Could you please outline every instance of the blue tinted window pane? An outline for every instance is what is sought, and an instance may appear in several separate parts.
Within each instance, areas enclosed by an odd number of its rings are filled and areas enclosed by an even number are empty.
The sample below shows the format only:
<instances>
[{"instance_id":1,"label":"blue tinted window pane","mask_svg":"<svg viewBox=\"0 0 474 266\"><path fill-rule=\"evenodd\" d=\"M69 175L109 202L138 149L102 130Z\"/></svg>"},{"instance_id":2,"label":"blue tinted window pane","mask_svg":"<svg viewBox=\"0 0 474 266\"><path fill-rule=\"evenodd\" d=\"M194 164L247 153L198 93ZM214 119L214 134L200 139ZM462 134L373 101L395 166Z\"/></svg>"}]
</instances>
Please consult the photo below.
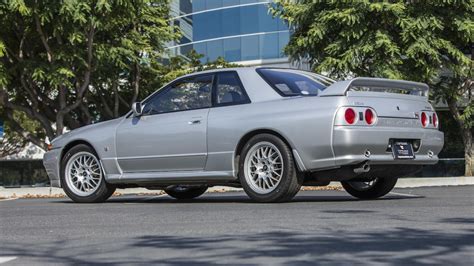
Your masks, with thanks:
<instances>
[{"instance_id":1,"label":"blue tinted window pane","mask_svg":"<svg viewBox=\"0 0 474 266\"><path fill-rule=\"evenodd\" d=\"M193 49L193 45L186 45L178 47L180 48L180 54L182 55L186 55Z\"/></svg>"},{"instance_id":2,"label":"blue tinted window pane","mask_svg":"<svg viewBox=\"0 0 474 266\"><path fill-rule=\"evenodd\" d=\"M241 42L241 47L242 57L241 55L242 60L251 60L258 59L259 57L259 36L245 36L247 37L242 37Z\"/></svg>"},{"instance_id":3,"label":"blue tinted window pane","mask_svg":"<svg viewBox=\"0 0 474 266\"><path fill-rule=\"evenodd\" d=\"M208 9L212 9L222 7L223 0L206 0L206 7L207 11Z\"/></svg>"},{"instance_id":4,"label":"blue tinted window pane","mask_svg":"<svg viewBox=\"0 0 474 266\"><path fill-rule=\"evenodd\" d=\"M259 0L240 0L240 3L243 4L247 4L259 2Z\"/></svg>"},{"instance_id":5,"label":"blue tinted window pane","mask_svg":"<svg viewBox=\"0 0 474 266\"><path fill-rule=\"evenodd\" d=\"M261 35L259 36L260 42L260 56L262 59L277 58L278 58L279 54L278 45L278 34L264 34L266 35Z\"/></svg>"},{"instance_id":6,"label":"blue tinted window pane","mask_svg":"<svg viewBox=\"0 0 474 266\"><path fill-rule=\"evenodd\" d=\"M285 57L284 50L289 41L289 32L282 32L278 34L279 38L278 43L280 56L278 57Z\"/></svg>"},{"instance_id":7,"label":"blue tinted window pane","mask_svg":"<svg viewBox=\"0 0 474 266\"><path fill-rule=\"evenodd\" d=\"M192 12L192 7L191 0L180 0L179 3L179 7L181 12L185 14L188 14Z\"/></svg>"},{"instance_id":8,"label":"blue tinted window pane","mask_svg":"<svg viewBox=\"0 0 474 266\"><path fill-rule=\"evenodd\" d=\"M207 61L206 52L207 54L207 47L206 43L198 43L193 45L193 49L199 54L201 54L204 56L200 58L201 63L206 63Z\"/></svg>"},{"instance_id":9,"label":"blue tinted window pane","mask_svg":"<svg viewBox=\"0 0 474 266\"><path fill-rule=\"evenodd\" d=\"M276 31L278 30L278 20L272 17L272 16L269 12L267 5L258 5L258 14L259 22L258 27L254 27L256 31L257 29L261 32Z\"/></svg>"},{"instance_id":10,"label":"blue tinted window pane","mask_svg":"<svg viewBox=\"0 0 474 266\"><path fill-rule=\"evenodd\" d=\"M258 5L254 5L241 7L222 9L193 15L191 20L182 28L192 28L194 41L206 40L207 39L261 32L277 31L280 28L286 29L285 25L281 23L281 20L272 17L272 15L268 13L268 8L266 4L260 4ZM191 16L185 17L191 19Z\"/></svg>"},{"instance_id":11,"label":"blue tinted window pane","mask_svg":"<svg viewBox=\"0 0 474 266\"><path fill-rule=\"evenodd\" d=\"M193 29L192 27L193 35L193 39L194 41L206 39L208 35L209 32L204 29L207 27L208 23L207 17L202 15L203 14L196 14L198 15L193 15Z\"/></svg>"},{"instance_id":12,"label":"blue tinted window pane","mask_svg":"<svg viewBox=\"0 0 474 266\"><path fill-rule=\"evenodd\" d=\"M225 60L230 62L239 61L241 60L241 42L240 38L229 38L231 39L226 39L222 42L224 42L224 56Z\"/></svg>"},{"instance_id":13,"label":"blue tinted window pane","mask_svg":"<svg viewBox=\"0 0 474 266\"><path fill-rule=\"evenodd\" d=\"M212 12L208 12L197 14L193 16L193 31L194 41L198 41L213 38L219 37L223 36L222 29L222 11L214 11Z\"/></svg>"},{"instance_id":14,"label":"blue tinted window pane","mask_svg":"<svg viewBox=\"0 0 474 266\"><path fill-rule=\"evenodd\" d=\"M258 6L248 6L246 7L241 7L240 10L241 19L240 22L241 30L241 34L245 34L254 33L258 30Z\"/></svg>"},{"instance_id":15,"label":"blue tinted window pane","mask_svg":"<svg viewBox=\"0 0 474 266\"><path fill-rule=\"evenodd\" d=\"M224 0L223 2L223 6L233 6L238 5L240 4L240 0Z\"/></svg>"},{"instance_id":16,"label":"blue tinted window pane","mask_svg":"<svg viewBox=\"0 0 474 266\"><path fill-rule=\"evenodd\" d=\"M211 41L207 43L207 56L208 61L212 61L216 60L219 56L223 57L224 53L223 52L223 41L221 40L217 40L215 41Z\"/></svg>"},{"instance_id":17,"label":"blue tinted window pane","mask_svg":"<svg viewBox=\"0 0 474 266\"><path fill-rule=\"evenodd\" d=\"M206 6L206 0L192 0L192 8L193 12L197 12L200 11L205 10Z\"/></svg>"},{"instance_id":18,"label":"blue tinted window pane","mask_svg":"<svg viewBox=\"0 0 474 266\"><path fill-rule=\"evenodd\" d=\"M240 29L240 24L239 22L241 17L240 16L240 12L239 8L228 8L230 9L226 9L222 10L222 23L223 35L226 36L230 36L239 35L241 34Z\"/></svg>"}]
</instances>

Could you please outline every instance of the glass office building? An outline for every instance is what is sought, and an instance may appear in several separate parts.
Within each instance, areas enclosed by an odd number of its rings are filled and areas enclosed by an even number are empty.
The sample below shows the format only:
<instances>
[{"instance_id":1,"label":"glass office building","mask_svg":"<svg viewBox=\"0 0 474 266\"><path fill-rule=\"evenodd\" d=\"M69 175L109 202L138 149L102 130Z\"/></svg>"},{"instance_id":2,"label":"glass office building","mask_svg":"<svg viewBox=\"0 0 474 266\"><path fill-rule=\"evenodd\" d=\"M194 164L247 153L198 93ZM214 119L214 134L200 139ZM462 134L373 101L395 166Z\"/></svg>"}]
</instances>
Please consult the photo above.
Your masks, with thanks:
<instances>
[{"instance_id":1,"label":"glass office building","mask_svg":"<svg viewBox=\"0 0 474 266\"><path fill-rule=\"evenodd\" d=\"M172 23L181 29L182 37L179 42L169 44L168 48L172 55L185 55L192 49L205 56L201 59L203 63L217 59L219 56L230 62L238 62L254 64L262 64L280 62L287 62L287 57L282 53L289 39L289 32L288 27L281 19L273 18L269 11L268 6L273 1L251 0L172 0L171 7Z\"/></svg>"}]
</instances>

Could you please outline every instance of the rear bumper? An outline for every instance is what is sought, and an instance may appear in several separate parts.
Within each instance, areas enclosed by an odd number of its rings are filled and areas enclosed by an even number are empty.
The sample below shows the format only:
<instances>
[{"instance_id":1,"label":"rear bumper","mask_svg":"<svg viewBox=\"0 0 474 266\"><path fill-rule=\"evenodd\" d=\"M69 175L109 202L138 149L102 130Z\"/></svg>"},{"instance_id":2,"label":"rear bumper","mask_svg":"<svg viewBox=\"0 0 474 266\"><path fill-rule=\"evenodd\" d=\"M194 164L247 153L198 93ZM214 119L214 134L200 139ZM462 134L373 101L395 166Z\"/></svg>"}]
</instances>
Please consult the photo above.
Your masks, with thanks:
<instances>
[{"instance_id":1,"label":"rear bumper","mask_svg":"<svg viewBox=\"0 0 474 266\"><path fill-rule=\"evenodd\" d=\"M60 159L61 149L54 149L45 153L43 159L43 164L50 180L51 186L56 187L61 187L60 182L59 163Z\"/></svg>"},{"instance_id":2,"label":"rear bumper","mask_svg":"<svg viewBox=\"0 0 474 266\"><path fill-rule=\"evenodd\" d=\"M443 132L433 129L413 128L377 127L360 127L336 126L334 129L333 142L333 146L335 165L339 166L357 164L366 161L372 165L408 164L415 165L423 165L436 164L438 161L438 154L444 146L444 136ZM415 152L415 159L407 160L395 160L391 152L387 150L390 139L417 139L421 140L421 145L418 151ZM366 151L370 151L370 155L368 157Z\"/></svg>"}]
</instances>

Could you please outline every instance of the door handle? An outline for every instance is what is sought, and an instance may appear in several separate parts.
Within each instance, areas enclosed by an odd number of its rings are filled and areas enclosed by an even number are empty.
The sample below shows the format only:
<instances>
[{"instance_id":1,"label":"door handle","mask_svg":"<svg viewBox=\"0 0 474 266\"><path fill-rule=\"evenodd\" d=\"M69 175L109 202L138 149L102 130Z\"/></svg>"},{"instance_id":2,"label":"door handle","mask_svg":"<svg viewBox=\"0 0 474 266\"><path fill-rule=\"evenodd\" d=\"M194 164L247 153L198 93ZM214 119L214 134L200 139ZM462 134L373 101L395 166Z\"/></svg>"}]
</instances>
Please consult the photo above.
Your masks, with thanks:
<instances>
[{"instance_id":1,"label":"door handle","mask_svg":"<svg viewBox=\"0 0 474 266\"><path fill-rule=\"evenodd\" d=\"M188 122L189 125L194 125L202 123L201 122L201 120L193 120Z\"/></svg>"}]
</instances>

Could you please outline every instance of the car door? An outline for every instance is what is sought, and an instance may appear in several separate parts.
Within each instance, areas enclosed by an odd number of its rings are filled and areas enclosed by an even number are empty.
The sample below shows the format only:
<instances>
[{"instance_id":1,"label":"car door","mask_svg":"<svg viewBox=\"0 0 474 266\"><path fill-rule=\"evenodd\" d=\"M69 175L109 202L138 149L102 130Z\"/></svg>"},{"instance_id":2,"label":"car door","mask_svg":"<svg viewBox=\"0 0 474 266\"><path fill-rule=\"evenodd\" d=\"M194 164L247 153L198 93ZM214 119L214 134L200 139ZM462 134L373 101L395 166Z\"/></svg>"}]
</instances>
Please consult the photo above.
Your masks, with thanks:
<instances>
[{"instance_id":1,"label":"car door","mask_svg":"<svg viewBox=\"0 0 474 266\"><path fill-rule=\"evenodd\" d=\"M243 120L241 114L245 113L246 105L251 102L236 71L224 71L216 73L214 77L213 106L209 113L208 120L208 155L206 167L206 171L232 171L233 167L235 147L240 139L247 130L246 126L240 126L243 124L251 124L251 121Z\"/></svg>"},{"instance_id":2,"label":"car door","mask_svg":"<svg viewBox=\"0 0 474 266\"><path fill-rule=\"evenodd\" d=\"M138 117L129 116L118 126L116 134L116 145L118 163L123 172L183 171L198 170L204 170L207 154L207 122L209 110L211 103L211 92L213 75L198 75L181 79L164 88L143 102L143 115Z\"/></svg>"}]
</instances>

